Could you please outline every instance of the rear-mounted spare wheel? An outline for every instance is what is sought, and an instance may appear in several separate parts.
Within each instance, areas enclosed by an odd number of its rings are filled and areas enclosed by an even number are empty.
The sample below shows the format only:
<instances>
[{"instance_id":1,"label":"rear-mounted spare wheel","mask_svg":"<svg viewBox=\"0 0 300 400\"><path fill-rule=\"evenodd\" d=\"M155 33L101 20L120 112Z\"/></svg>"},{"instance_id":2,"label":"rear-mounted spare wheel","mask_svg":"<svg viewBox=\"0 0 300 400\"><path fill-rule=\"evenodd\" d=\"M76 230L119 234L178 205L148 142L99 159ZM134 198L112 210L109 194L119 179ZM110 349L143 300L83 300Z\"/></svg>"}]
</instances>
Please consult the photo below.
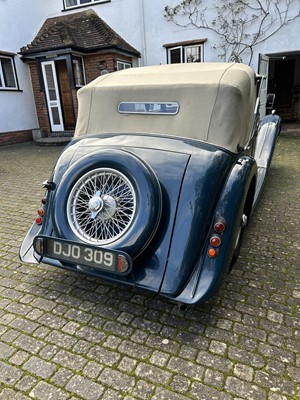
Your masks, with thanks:
<instances>
[{"instance_id":1,"label":"rear-mounted spare wheel","mask_svg":"<svg viewBox=\"0 0 300 400\"><path fill-rule=\"evenodd\" d=\"M86 243L124 251L132 257L136 257L149 243L155 233L160 219L162 206L162 197L159 182L153 170L144 162L134 155L122 150L111 150L94 153L81 159L68 169L57 188L53 212L54 229L58 236L71 240L79 240Z\"/></svg>"},{"instance_id":2,"label":"rear-mounted spare wheel","mask_svg":"<svg viewBox=\"0 0 300 400\"><path fill-rule=\"evenodd\" d=\"M98 168L90 171L81 177L75 184L69 195L67 205L67 212L68 222L75 235L83 241L92 244L106 245L115 242L124 235L128 231L136 213L136 193L131 183L127 177L116 169L106 168Z\"/></svg>"}]
</instances>

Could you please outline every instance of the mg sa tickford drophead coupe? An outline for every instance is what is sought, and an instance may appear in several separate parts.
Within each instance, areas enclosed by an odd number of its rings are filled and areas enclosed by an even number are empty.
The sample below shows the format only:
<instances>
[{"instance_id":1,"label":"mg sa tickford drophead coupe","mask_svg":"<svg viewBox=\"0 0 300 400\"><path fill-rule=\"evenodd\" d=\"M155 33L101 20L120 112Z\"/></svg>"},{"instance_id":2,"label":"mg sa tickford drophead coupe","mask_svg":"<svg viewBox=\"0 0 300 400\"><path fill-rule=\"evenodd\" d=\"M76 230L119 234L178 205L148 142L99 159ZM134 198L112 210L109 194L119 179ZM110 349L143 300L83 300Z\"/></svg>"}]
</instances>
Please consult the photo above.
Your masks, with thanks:
<instances>
[{"instance_id":1,"label":"mg sa tickford drophead coupe","mask_svg":"<svg viewBox=\"0 0 300 400\"><path fill-rule=\"evenodd\" d=\"M256 204L269 168L277 136L280 130L280 117L269 115L260 120L259 107L260 79L249 66L231 63L200 63L134 68L102 76L78 91L79 114L74 138L61 155L50 179L44 183L46 194L38 211L38 215L21 246L20 257L22 261L32 263L45 263L68 270L156 292L180 303L191 304L208 299L216 292L224 274L237 259L244 229Z\"/></svg>"}]
</instances>

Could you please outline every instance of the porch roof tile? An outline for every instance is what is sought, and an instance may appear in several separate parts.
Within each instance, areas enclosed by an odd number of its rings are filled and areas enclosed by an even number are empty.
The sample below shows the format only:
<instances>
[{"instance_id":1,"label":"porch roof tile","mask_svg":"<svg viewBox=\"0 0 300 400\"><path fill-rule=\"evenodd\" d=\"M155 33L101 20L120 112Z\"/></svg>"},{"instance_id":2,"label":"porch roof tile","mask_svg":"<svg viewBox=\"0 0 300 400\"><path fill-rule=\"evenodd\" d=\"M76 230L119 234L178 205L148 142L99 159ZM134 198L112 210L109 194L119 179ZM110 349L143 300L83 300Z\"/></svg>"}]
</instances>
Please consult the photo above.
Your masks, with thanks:
<instances>
[{"instance_id":1,"label":"porch roof tile","mask_svg":"<svg viewBox=\"0 0 300 400\"><path fill-rule=\"evenodd\" d=\"M48 18L43 25L33 41L20 49L20 53L24 56L42 52L68 48L69 49L75 50L87 53L99 50L119 50L135 56L140 57L140 52L127 42L111 28L98 16L94 10L90 9L89 10L57 17Z\"/></svg>"}]
</instances>

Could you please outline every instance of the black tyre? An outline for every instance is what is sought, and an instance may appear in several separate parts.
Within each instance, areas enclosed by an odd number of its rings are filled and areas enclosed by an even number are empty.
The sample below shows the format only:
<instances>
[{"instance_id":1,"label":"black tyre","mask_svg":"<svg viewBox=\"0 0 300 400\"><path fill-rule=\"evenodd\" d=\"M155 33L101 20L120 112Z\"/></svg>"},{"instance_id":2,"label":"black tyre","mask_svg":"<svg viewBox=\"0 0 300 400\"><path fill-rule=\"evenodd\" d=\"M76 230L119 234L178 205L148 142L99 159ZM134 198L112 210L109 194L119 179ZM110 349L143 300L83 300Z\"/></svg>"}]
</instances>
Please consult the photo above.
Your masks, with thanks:
<instances>
[{"instance_id":1,"label":"black tyre","mask_svg":"<svg viewBox=\"0 0 300 400\"><path fill-rule=\"evenodd\" d=\"M242 204L243 204L239 211L239 215L237 219L237 225L234 230L235 234L235 237L233 241L233 251L231 261L229 265L229 270L231 270L233 266L236 262L238 258L240 251L242 243L245 228L248 225L252 210L253 201L255 192L256 180L253 178L249 187L248 192L246 199Z\"/></svg>"},{"instance_id":2,"label":"black tyre","mask_svg":"<svg viewBox=\"0 0 300 400\"><path fill-rule=\"evenodd\" d=\"M243 238L244 230L247 224L248 219L246 215L244 214L243 213L241 217L239 220L239 227L238 225L236 236L234 245L233 250L233 255L230 264L230 268L231 270L233 266L236 262L238 258L240 251L242 243Z\"/></svg>"}]
</instances>

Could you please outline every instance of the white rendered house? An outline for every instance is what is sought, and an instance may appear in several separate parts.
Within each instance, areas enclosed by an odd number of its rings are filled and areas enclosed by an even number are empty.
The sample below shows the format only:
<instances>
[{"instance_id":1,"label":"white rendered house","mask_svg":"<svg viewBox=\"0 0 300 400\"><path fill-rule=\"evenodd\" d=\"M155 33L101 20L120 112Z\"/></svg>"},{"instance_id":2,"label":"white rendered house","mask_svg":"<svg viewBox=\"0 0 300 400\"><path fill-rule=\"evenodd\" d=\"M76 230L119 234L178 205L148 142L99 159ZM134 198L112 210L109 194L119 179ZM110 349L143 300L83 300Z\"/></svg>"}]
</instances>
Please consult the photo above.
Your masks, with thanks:
<instances>
[{"instance_id":1,"label":"white rendered house","mask_svg":"<svg viewBox=\"0 0 300 400\"><path fill-rule=\"evenodd\" d=\"M172 0L44 0L2 0L0 7L0 145L22 141L31 140L33 130L42 130L48 135L74 130L77 114L77 103L76 94L78 89L101 74L110 73L119 69L176 62L209 62L220 61L216 44L218 39L212 31L189 26L185 28L167 21L164 15L165 5L174 6L180 1ZM269 91L276 93L277 107L287 120L299 118L300 76L300 43L298 39L300 31L300 20L299 16L267 40L255 47L251 65L255 70L269 75ZM295 0L290 11L293 15L299 13L300 2ZM211 12L215 12L212 5Z\"/></svg>"}]
</instances>

